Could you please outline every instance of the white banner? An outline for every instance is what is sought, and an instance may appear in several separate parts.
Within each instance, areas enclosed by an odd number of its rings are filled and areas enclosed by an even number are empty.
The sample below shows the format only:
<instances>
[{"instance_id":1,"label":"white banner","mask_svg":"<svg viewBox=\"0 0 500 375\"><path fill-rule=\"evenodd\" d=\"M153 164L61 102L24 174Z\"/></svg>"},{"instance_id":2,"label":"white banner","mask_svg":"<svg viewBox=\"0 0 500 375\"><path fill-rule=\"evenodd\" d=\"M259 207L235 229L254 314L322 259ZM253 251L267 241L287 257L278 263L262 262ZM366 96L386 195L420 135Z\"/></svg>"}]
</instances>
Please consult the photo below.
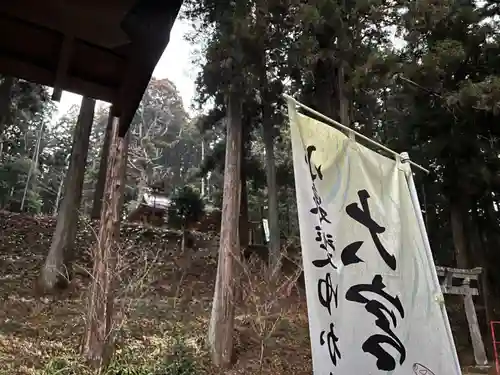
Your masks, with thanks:
<instances>
[{"instance_id":1,"label":"white banner","mask_svg":"<svg viewBox=\"0 0 500 375\"><path fill-rule=\"evenodd\" d=\"M403 375L459 375L461 372L432 257L416 196L410 192L413 183L409 164L387 158L361 145L334 128L296 112L293 101L289 103L295 177L314 374L319 375L373 375L380 374Z\"/></svg>"}]
</instances>

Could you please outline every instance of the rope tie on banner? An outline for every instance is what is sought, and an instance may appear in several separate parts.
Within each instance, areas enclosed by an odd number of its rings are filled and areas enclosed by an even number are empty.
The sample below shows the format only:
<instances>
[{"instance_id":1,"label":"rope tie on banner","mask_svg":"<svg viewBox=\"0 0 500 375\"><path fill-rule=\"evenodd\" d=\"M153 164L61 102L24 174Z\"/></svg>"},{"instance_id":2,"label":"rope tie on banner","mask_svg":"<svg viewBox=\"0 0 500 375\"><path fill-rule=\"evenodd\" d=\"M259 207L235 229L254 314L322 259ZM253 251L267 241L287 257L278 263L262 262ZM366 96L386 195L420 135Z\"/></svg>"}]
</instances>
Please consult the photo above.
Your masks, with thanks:
<instances>
[{"instance_id":1,"label":"rope tie on banner","mask_svg":"<svg viewBox=\"0 0 500 375\"><path fill-rule=\"evenodd\" d=\"M353 130L349 130L351 131L348 131L348 135L349 139L353 142L356 142L356 136L354 131Z\"/></svg>"},{"instance_id":2,"label":"rope tie on banner","mask_svg":"<svg viewBox=\"0 0 500 375\"><path fill-rule=\"evenodd\" d=\"M399 154L400 158L401 158L401 162L405 163L410 161L409 155L408 152L403 152Z\"/></svg>"},{"instance_id":3,"label":"rope tie on banner","mask_svg":"<svg viewBox=\"0 0 500 375\"><path fill-rule=\"evenodd\" d=\"M354 133L355 136L363 139L368 142L389 153L394 156L398 155L400 154L379 143L350 128L334 120L311 108L301 103L291 96L283 93L283 97L288 100L293 102L297 106L322 119L330 124L340 128L345 131ZM409 163L412 165L428 174L431 172L420 165L415 163L408 159Z\"/></svg>"},{"instance_id":4,"label":"rope tie on banner","mask_svg":"<svg viewBox=\"0 0 500 375\"><path fill-rule=\"evenodd\" d=\"M434 301L440 305L444 305L445 303L445 301L443 293L440 290L436 292L434 296Z\"/></svg>"},{"instance_id":5,"label":"rope tie on banner","mask_svg":"<svg viewBox=\"0 0 500 375\"><path fill-rule=\"evenodd\" d=\"M401 169L404 162L401 156L402 155L394 155L396 161L396 165L398 169Z\"/></svg>"}]
</instances>

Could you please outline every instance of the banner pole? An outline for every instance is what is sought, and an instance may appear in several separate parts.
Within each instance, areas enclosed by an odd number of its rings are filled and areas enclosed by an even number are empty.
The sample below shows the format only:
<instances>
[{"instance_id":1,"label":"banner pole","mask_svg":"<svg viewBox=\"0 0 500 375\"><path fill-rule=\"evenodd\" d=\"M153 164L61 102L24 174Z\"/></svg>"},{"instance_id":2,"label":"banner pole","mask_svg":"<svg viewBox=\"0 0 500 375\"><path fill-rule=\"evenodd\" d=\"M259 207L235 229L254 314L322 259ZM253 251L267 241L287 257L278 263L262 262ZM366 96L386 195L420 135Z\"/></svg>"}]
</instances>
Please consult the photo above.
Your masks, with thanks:
<instances>
[{"instance_id":1,"label":"banner pole","mask_svg":"<svg viewBox=\"0 0 500 375\"><path fill-rule=\"evenodd\" d=\"M309 107L303 104L295 99L291 96L286 94L282 94L284 98L293 102L298 106L313 114L334 125L342 129L354 134L358 137L380 148L396 157L400 157L400 154L393 150L367 137L351 128L336 121ZM428 174L431 172L420 165L413 162L414 161L409 160L409 163L419 169Z\"/></svg>"},{"instance_id":2,"label":"banner pole","mask_svg":"<svg viewBox=\"0 0 500 375\"><path fill-rule=\"evenodd\" d=\"M410 195L414 208L422 237L425 250L429 264L433 265L430 270L434 286L436 289L436 300L440 307L444 320L448 338L455 349L453 356L453 360L458 374L462 374L461 368L456 350L456 347L444 300L440 285L430 244L425 224L421 210L421 208L417 192L413 177L413 173L410 168L408 173L406 173L406 179L409 187ZM409 162L409 155L406 151L400 154L402 163Z\"/></svg>"}]
</instances>

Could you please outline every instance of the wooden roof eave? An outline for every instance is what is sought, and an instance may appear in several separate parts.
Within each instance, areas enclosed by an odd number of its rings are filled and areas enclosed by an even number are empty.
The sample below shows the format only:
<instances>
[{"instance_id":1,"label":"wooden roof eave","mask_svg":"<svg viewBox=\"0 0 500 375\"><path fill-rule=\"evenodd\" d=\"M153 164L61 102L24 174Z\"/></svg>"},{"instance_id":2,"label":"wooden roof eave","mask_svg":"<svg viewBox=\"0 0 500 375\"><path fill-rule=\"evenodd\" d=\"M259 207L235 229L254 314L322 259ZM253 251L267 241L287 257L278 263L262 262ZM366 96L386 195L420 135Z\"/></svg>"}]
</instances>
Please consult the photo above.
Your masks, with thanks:
<instances>
[{"instance_id":1,"label":"wooden roof eave","mask_svg":"<svg viewBox=\"0 0 500 375\"><path fill-rule=\"evenodd\" d=\"M120 116L120 134L124 135L128 128L157 63L169 41L169 35L183 0L160 1L152 0L140 0L128 9L124 17L120 16L121 22L109 30L109 38L102 38L107 42L128 40L125 44L117 46L100 46L80 38L81 34L64 32L31 22L29 17L14 16L23 9L11 8L14 1L0 4L0 73L14 76L112 103L115 115ZM115 7L123 5L117 0L101 0ZM81 0L65 0L84 6ZM36 0L21 0L27 3L38 4Z\"/></svg>"}]
</instances>

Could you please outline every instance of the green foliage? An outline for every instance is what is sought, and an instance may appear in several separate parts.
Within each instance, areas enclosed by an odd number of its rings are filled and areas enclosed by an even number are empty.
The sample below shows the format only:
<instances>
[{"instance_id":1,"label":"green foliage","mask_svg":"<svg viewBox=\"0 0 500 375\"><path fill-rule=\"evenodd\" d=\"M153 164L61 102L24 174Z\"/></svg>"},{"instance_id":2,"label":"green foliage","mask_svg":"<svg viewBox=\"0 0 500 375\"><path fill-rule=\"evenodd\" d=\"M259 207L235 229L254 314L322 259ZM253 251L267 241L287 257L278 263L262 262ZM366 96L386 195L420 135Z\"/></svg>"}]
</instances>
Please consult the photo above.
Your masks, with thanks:
<instances>
[{"instance_id":1,"label":"green foliage","mask_svg":"<svg viewBox=\"0 0 500 375\"><path fill-rule=\"evenodd\" d=\"M75 360L72 358L52 358L45 367L40 373L40 375L70 375L85 374L87 369L77 360Z\"/></svg>"},{"instance_id":2,"label":"green foliage","mask_svg":"<svg viewBox=\"0 0 500 375\"><path fill-rule=\"evenodd\" d=\"M17 211L20 209L23 196L23 192L27 181L28 175L32 162L30 159L21 157L17 158L11 158L0 165L0 194L2 206L12 211ZM37 173L35 172L28 185L25 204L26 211L33 213L41 213L42 203L38 187L35 182Z\"/></svg>"},{"instance_id":3,"label":"green foliage","mask_svg":"<svg viewBox=\"0 0 500 375\"><path fill-rule=\"evenodd\" d=\"M497 18L500 7L492 1L479 2L452 0L437 2L419 2L375 0L340 2L334 0L308 1L251 1L243 4L206 0L201 2L188 1L188 15L198 22L199 27L194 39L205 40L200 74L197 80L199 105L211 104L209 112L200 122L200 128L219 134L202 166L200 173L216 181L223 171L225 142L224 135L225 123L219 119L225 110L224 96L234 83L231 69L238 72L237 82L243 109L247 151L243 165L249 182L249 200L253 207L265 198L265 182L251 170L262 169L265 160L262 139L255 130L267 120L283 130L286 122L281 115L284 111L281 93L289 91L304 102L335 119L340 119L341 98L347 102L350 126L398 151L408 151L414 161L430 167L434 172L429 176L416 175L425 197L425 209L431 242L439 264L454 265L454 248L449 207L456 207L462 214L462 232L466 233L466 246L475 266L500 260L495 249L500 242L497 229L500 215L493 207L500 195L500 160L498 156L500 133L498 129L500 89L500 24ZM288 131L275 132L275 154L281 217L290 217L296 210L290 145ZM222 184L218 182L210 193L213 197L221 194ZM239 6L251 8L249 12L241 12Z\"/></svg>"},{"instance_id":4,"label":"green foliage","mask_svg":"<svg viewBox=\"0 0 500 375\"><path fill-rule=\"evenodd\" d=\"M169 222L181 228L185 228L201 219L204 213L204 203L198 192L188 185L177 191L172 198L172 202L169 208Z\"/></svg>"},{"instance_id":5,"label":"green foliage","mask_svg":"<svg viewBox=\"0 0 500 375\"><path fill-rule=\"evenodd\" d=\"M452 232L450 216L451 208L460 213L462 229L455 229L455 235L465 234L466 239L464 245L473 265L482 265L491 262L497 257L495 248L497 234L481 228L492 228L498 226L498 213L492 209L499 188L494 179L500 172L498 153L498 131L495 125L499 118L497 104L500 70L497 64L500 50L499 27L498 22L488 17L489 2L452 1L414 4L401 2L400 12L405 15L399 19L400 34L407 42L400 54L401 72L406 80L395 80L387 97L388 106L394 109L388 113L386 132L390 144L409 151L414 160L430 165L433 170L431 176L420 179L426 194L426 208L430 238L439 263L450 265L454 263ZM478 241L478 231L483 238Z\"/></svg>"},{"instance_id":6,"label":"green foliage","mask_svg":"<svg viewBox=\"0 0 500 375\"><path fill-rule=\"evenodd\" d=\"M127 351L115 356L108 367L102 374L105 375L196 375L200 373L199 367L192 353L191 353L182 342L174 345L172 349L171 353L165 353L165 358L156 358L149 360L141 360L141 355L137 353ZM84 365L84 361L80 358L55 358L50 361L40 373L40 375L89 375L93 373L89 368Z\"/></svg>"},{"instance_id":7,"label":"green foliage","mask_svg":"<svg viewBox=\"0 0 500 375\"><path fill-rule=\"evenodd\" d=\"M46 136L46 129L49 124L55 109L49 98L47 91L45 87L21 80L14 79L8 109L8 113L0 115L4 120L0 127L3 131L0 138L0 208L17 211L21 208L25 188L27 187L23 210L36 214L43 212L45 183L39 181L49 174L48 167L55 159L49 150L56 143L58 148L63 139L53 141L48 137L42 137L38 153L36 147L37 139L41 132Z\"/></svg>"},{"instance_id":8,"label":"green foliage","mask_svg":"<svg viewBox=\"0 0 500 375\"><path fill-rule=\"evenodd\" d=\"M198 374L198 367L193 357L185 347L177 344L172 353L164 359L156 363L148 363L132 364L137 361L133 359L138 355L129 352L128 355L123 355L119 358L116 358L106 370L105 375L194 375Z\"/></svg>"}]
</instances>

